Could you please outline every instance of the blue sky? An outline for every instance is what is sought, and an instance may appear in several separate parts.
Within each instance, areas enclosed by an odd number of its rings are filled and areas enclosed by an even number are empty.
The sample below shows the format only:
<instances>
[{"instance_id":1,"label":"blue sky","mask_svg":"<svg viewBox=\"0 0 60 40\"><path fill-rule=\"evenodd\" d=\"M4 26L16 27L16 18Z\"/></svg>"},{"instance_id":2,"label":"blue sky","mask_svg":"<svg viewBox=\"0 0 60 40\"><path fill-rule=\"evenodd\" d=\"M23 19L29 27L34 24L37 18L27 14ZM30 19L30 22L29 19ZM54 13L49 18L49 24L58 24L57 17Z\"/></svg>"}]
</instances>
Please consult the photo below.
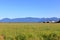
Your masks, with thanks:
<instances>
[{"instance_id":1,"label":"blue sky","mask_svg":"<svg viewBox=\"0 0 60 40\"><path fill-rule=\"evenodd\" d=\"M0 0L0 19L3 18L18 18L31 17L36 17L40 18L47 17L45 18L50 17L48 18L53 17L58 17L59 19L60 15L60 0Z\"/></svg>"}]
</instances>

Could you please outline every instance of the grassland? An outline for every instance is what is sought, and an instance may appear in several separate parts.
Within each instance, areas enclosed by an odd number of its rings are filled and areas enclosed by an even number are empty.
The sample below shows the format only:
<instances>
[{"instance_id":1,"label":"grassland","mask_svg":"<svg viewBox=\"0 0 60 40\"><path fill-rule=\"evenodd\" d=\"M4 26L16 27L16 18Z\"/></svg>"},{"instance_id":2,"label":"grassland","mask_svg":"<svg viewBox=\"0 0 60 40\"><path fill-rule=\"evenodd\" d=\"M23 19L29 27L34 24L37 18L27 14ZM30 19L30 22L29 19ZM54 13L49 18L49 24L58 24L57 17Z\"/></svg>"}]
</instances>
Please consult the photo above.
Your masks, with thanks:
<instances>
[{"instance_id":1,"label":"grassland","mask_svg":"<svg viewBox=\"0 0 60 40\"><path fill-rule=\"evenodd\" d=\"M60 40L60 23L0 23L0 40Z\"/></svg>"}]
</instances>

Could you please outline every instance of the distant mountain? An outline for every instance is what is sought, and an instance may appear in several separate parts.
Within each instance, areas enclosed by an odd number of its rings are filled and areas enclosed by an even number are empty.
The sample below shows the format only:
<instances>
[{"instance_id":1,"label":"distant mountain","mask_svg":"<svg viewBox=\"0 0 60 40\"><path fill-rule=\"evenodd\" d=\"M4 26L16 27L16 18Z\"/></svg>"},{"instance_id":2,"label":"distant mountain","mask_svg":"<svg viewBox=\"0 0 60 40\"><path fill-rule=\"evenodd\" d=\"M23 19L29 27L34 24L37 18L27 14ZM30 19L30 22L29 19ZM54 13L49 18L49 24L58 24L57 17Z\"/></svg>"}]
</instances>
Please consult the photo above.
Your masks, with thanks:
<instances>
[{"instance_id":1,"label":"distant mountain","mask_svg":"<svg viewBox=\"0 0 60 40\"><path fill-rule=\"evenodd\" d=\"M40 22L51 21L58 21L60 19L55 17L49 18L36 18L28 17L26 18L16 18L12 19L6 18L0 20L0 22Z\"/></svg>"}]
</instances>

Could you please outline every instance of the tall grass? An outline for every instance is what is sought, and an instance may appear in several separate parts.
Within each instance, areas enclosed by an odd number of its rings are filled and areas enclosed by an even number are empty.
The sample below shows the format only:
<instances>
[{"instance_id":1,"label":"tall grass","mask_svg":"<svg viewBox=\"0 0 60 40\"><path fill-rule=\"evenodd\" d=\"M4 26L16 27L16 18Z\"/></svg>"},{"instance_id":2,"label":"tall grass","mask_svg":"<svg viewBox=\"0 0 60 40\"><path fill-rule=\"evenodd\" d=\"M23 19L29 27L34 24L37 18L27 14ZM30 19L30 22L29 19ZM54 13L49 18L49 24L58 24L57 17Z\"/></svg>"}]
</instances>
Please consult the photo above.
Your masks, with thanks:
<instances>
[{"instance_id":1,"label":"tall grass","mask_svg":"<svg viewBox=\"0 0 60 40\"><path fill-rule=\"evenodd\" d=\"M3 36L1 36L2 38L0 38L0 39L2 39L2 40L4 39L4 40L60 40L60 23L0 23L0 35L2 35L3 34ZM3 38L3 39L2 38Z\"/></svg>"}]
</instances>

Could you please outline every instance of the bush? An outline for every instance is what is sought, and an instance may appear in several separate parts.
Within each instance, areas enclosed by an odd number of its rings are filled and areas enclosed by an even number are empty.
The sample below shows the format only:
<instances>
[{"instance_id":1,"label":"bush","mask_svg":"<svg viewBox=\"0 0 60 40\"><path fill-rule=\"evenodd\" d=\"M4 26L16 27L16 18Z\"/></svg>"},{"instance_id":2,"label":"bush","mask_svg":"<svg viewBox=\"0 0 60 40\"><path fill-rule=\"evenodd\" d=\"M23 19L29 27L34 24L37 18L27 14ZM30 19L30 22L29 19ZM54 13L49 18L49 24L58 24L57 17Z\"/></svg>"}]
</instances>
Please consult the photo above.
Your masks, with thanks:
<instances>
[{"instance_id":1,"label":"bush","mask_svg":"<svg viewBox=\"0 0 60 40\"><path fill-rule=\"evenodd\" d=\"M48 40L57 40L58 37L57 34L53 33L48 36Z\"/></svg>"},{"instance_id":2,"label":"bush","mask_svg":"<svg viewBox=\"0 0 60 40\"><path fill-rule=\"evenodd\" d=\"M47 40L48 36L44 34L44 35L41 36L44 38L42 39Z\"/></svg>"},{"instance_id":3,"label":"bush","mask_svg":"<svg viewBox=\"0 0 60 40\"><path fill-rule=\"evenodd\" d=\"M26 36L23 34L19 34L21 35L18 35L14 38L17 40L26 40Z\"/></svg>"},{"instance_id":4,"label":"bush","mask_svg":"<svg viewBox=\"0 0 60 40\"><path fill-rule=\"evenodd\" d=\"M45 35L42 35L42 36L44 40L58 40L58 36L54 33L51 34L47 35L43 34Z\"/></svg>"},{"instance_id":5,"label":"bush","mask_svg":"<svg viewBox=\"0 0 60 40\"><path fill-rule=\"evenodd\" d=\"M6 37L5 40L13 40L13 38L11 37Z\"/></svg>"}]
</instances>

